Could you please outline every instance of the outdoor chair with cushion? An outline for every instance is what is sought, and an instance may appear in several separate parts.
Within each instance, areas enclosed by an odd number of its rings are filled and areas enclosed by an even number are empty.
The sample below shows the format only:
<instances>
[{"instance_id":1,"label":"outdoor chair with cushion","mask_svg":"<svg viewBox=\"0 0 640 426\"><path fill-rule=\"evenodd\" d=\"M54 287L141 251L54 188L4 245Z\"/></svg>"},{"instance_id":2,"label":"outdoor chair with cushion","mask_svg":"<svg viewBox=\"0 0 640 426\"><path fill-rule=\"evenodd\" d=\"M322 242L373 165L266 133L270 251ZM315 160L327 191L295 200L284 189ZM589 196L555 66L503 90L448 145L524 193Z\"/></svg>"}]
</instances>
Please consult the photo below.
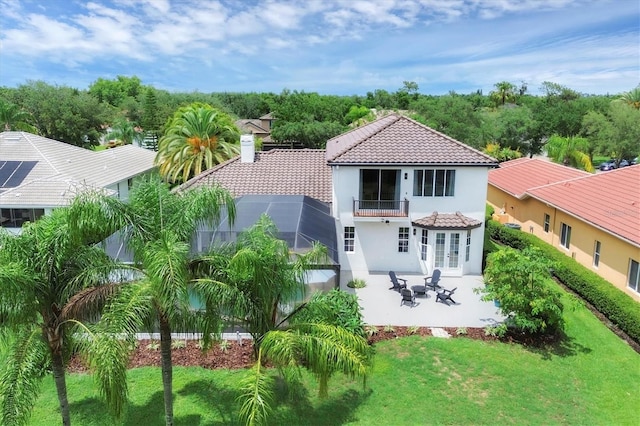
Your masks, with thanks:
<instances>
[{"instance_id":1,"label":"outdoor chair with cushion","mask_svg":"<svg viewBox=\"0 0 640 426\"><path fill-rule=\"evenodd\" d=\"M436 291L441 288L442 288L439 284L440 279L441 275L441 270L437 269L436 268L433 272L432 276L426 277L424 279L425 283L425 287L429 288L435 291Z\"/></svg>"},{"instance_id":2,"label":"outdoor chair with cushion","mask_svg":"<svg viewBox=\"0 0 640 426\"><path fill-rule=\"evenodd\" d=\"M408 288L407 287L407 281L406 279L398 278L395 273L394 271L389 271L389 276L393 285L390 289L391 290L395 290L399 292L400 290ZM402 283L399 282L402 281Z\"/></svg>"},{"instance_id":3,"label":"outdoor chair with cushion","mask_svg":"<svg viewBox=\"0 0 640 426\"><path fill-rule=\"evenodd\" d=\"M440 301L441 302L448 305L451 303L452 304L456 304L456 303L451 297L455 292L457 288L457 287L451 290L443 289L439 291L438 292L436 298L436 302Z\"/></svg>"},{"instance_id":4,"label":"outdoor chair with cushion","mask_svg":"<svg viewBox=\"0 0 640 426\"><path fill-rule=\"evenodd\" d=\"M412 307L416 306L415 296L411 290L407 288L403 288L401 291L402 300L401 301L401 306L404 304L409 304L411 308Z\"/></svg>"}]
</instances>

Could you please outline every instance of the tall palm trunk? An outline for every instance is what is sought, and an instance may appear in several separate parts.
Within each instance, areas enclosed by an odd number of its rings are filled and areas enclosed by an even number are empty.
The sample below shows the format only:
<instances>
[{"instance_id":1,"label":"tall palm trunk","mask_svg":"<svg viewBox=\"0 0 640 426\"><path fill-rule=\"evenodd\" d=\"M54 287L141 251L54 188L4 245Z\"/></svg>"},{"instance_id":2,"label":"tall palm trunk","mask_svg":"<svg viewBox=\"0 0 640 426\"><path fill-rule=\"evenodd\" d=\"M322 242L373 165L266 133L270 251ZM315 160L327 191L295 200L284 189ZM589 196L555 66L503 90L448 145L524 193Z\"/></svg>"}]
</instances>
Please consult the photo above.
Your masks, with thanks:
<instances>
[{"instance_id":1,"label":"tall palm trunk","mask_svg":"<svg viewBox=\"0 0 640 426\"><path fill-rule=\"evenodd\" d=\"M173 407L172 384L172 378L171 333L171 329L168 318L165 314L161 314L159 322L160 330L160 344L161 352L162 374L164 393L165 416L166 424L168 426L173 426Z\"/></svg>"},{"instance_id":2,"label":"tall palm trunk","mask_svg":"<svg viewBox=\"0 0 640 426\"><path fill-rule=\"evenodd\" d=\"M46 330L46 336L51 353L52 359L52 369L58 397L63 426L71 426L66 384L65 369L62 353L62 337L56 328L52 329Z\"/></svg>"}]
</instances>

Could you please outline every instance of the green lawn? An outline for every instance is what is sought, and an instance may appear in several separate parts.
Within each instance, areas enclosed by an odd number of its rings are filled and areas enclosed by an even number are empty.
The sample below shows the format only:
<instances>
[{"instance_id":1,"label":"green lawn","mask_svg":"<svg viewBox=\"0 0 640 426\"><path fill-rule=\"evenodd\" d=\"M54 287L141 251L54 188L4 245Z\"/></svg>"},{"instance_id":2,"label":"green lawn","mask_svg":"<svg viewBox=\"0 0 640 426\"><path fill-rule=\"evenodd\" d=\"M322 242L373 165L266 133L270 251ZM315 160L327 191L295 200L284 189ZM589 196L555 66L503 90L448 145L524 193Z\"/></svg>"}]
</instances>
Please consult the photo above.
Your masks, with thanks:
<instances>
[{"instance_id":1,"label":"green lawn","mask_svg":"<svg viewBox=\"0 0 640 426\"><path fill-rule=\"evenodd\" d=\"M512 424L519 425L562 424L585 425L640 425L638 398L640 394L640 356L599 322L589 311L581 306L566 314L568 339L561 345L548 351L528 349L522 346L493 342L489 343L462 338L449 339L409 337L377 344L374 369L365 389L358 383L337 375L331 382L329 400L317 400L315 382L305 375L306 386L295 391L295 400L279 394L280 403L274 414L272 425L337 425L344 424L377 425L472 424L481 425ZM174 368L175 425L237 425L237 383L245 371L214 371L197 368ZM123 425L164 425L160 370L155 367L130 370L130 405ZM68 379L72 423L85 426L113 424L95 390L91 376L73 374ZM52 425L60 422L52 378L47 378L32 417L32 425Z\"/></svg>"}]
</instances>

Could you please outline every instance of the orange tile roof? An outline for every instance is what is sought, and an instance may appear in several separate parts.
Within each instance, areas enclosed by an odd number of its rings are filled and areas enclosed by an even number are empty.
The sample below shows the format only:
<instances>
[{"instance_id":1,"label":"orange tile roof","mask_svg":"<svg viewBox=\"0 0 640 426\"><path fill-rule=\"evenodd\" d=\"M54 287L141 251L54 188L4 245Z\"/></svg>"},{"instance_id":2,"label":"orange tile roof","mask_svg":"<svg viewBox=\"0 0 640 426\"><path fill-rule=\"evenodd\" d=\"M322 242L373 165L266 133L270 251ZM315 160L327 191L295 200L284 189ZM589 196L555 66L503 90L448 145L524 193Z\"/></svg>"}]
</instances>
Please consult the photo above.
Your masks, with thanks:
<instances>
[{"instance_id":1,"label":"orange tile roof","mask_svg":"<svg viewBox=\"0 0 640 426\"><path fill-rule=\"evenodd\" d=\"M332 181L331 170L325 160L325 151L313 149L276 149L265 152L256 152L255 163L242 163L239 156L218 165L204 172L181 185L179 190L202 185L211 185L216 183L229 190L234 197L246 195L305 195L327 203L332 202Z\"/></svg>"},{"instance_id":2,"label":"orange tile roof","mask_svg":"<svg viewBox=\"0 0 640 426\"><path fill-rule=\"evenodd\" d=\"M327 153L326 158L329 164L408 164L431 165L480 165L492 167L498 163L495 159L456 140L402 115L390 114L373 122L335 137L327 141L326 149Z\"/></svg>"},{"instance_id":3,"label":"orange tile roof","mask_svg":"<svg viewBox=\"0 0 640 426\"><path fill-rule=\"evenodd\" d=\"M523 198L527 190L537 187L563 181L570 179L592 175L589 173L540 159L521 158L501 163L499 168L490 170L488 178L489 184L502 190L518 198Z\"/></svg>"},{"instance_id":4,"label":"orange tile roof","mask_svg":"<svg viewBox=\"0 0 640 426\"><path fill-rule=\"evenodd\" d=\"M527 195L553 206L571 215L640 246L640 164L593 175L591 174L562 182L530 189L526 191Z\"/></svg>"}]
</instances>

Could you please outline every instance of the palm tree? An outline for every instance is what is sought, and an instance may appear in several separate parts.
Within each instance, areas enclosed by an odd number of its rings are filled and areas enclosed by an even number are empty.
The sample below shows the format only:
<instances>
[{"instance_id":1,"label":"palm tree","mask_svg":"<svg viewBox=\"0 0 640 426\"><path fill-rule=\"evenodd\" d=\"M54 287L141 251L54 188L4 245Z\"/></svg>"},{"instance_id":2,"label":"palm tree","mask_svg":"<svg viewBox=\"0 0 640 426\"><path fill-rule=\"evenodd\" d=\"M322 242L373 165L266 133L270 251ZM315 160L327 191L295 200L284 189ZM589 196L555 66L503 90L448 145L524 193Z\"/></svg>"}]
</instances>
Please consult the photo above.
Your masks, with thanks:
<instances>
[{"instance_id":1,"label":"palm tree","mask_svg":"<svg viewBox=\"0 0 640 426\"><path fill-rule=\"evenodd\" d=\"M173 425L172 364L171 357L172 331L178 327L202 327L198 330L207 336L218 330L218 318L214 317L203 319L191 314L190 295L193 291L192 284L198 270L195 266L203 263L190 253L191 240L198 226L203 223L219 221L223 205L231 221L235 216L235 204L229 193L218 187L204 187L184 192L171 192L166 184L155 175L135 183L128 205L100 193L84 194L80 196L79 208L75 220L82 223L98 217L107 222L126 223L124 237L133 253L135 273L130 281L121 285L120 290L107 306L100 322L109 332L127 336L131 339L146 326L150 325L159 328L166 425Z\"/></svg>"},{"instance_id":2,"label":"palm tree","mask_svg":"<svg viewBox=\"0 0 640 426\"><path fill-rule=\"evenodd\" d=\"M158 152L155 160L163 177L171 181L185 181L207 169L239 154L239 131L233 122L230 116L206 104L194 103L186 107L180 108L169 121L166 127L165 134L159 140Z\"/></svg>"},{"instance_id":3,"label":"palm tree","mask_svg":"<svg viewBox=\"0 0 640 426\"><path fill-rule=\"evenodd\" d=\"M111 132L106 135L111 140L117 140L114 145L123 145L132 144L135 142L139 145L144 138L144 134L136 129L135 125L132 122L122 119L115 122L111 127Z\"/></svg>"},{"instance_id":4,"label":"palm tree","mask_svg":"<svg viewBox=\"0 0 640 426\"><path fill-rule=\"evenodd\" d=\"M510 101L514 99L517 88L514 84L506 81L502 81L493 85L497 90L490 92L490 97L499 105L505 105L507 101Z\"/></svg>"},{"instance_id":5,"label":"palm tree","mask_svg":"<svg viewBox=\"0 0 640 426\"><path fill-rule=\"evenodd\" d=\"M69 209L56 209L51 214L23 227L19 235L10 234L0 228L0 333L4 336L1 358L3 364L0 375L1 424L23 424L27 422L38 393L41 378L49 373L53 373L63 425L71 425L65 377L65 360L73 350L80 350L93 368L102 393L116 416L120 415L127 397L125 377L127 360L124 346L110 335L91 332L91 325L83 325L81 321L91 320L99 312L102 302L111 295L115 287L107 284L116 265L95 242L109 235L111 230L97 222L87 227L74 227L70 220ZM106 348L104 353L99 351L98 347ZM83 337L77 338L79 329Z\"/></svg>"},{"instance_id":6,"label":"palm tree","mask_svg":"<svg viewBox=\"0 0 640 426\"><path fill-rule=\"evenodd\" d=\"M28 122L32 119L31 114L19 108L18 106L0 98L0 123L2 126L4 131L24 131L33 133L37 132L36 128Z\"/></svg>"},{"instance_id":7,"label":"palm tree","mask_svg":"<svg viewBox=\"0 0 640 426\"><path fill-rule=\"evenodd\" d=\"M593 172L594 168L587 152L589 148L589 143L586 139L578 137L562 137L554 134L547 142L546 147L548 156L555 162L576 168L582 169L589 172Z\"/></svg>"},{"instance_id":8,"label":"palm tree","mask_svg":"<svg viewBox=\"0 0 640 426\"><path fill-rule=\"evenodd\" d=\"M630 91L624 93L620 96L619 100L626 103L636 109L640 109L640 85Z\"/></svg>"},{"instance_id":9,"label":"palm tree","mask_svg":"<svg viewBox=\"0 0 640 426\"><path fill-rule=\"evenodd\" d=\"M304 304L294 308L295 302L304 296L304 276L311 266L326 257L326 248L318 245L305 254L292 256L285 241L276 238L277 230L271 220L263 215L255 225L239 237L232 254L216 252L217 259L209 262L219 266L218 271L226 270L224 276L220 275L215 279L201 279L196 284L207 297L204 301L208 311L223 306L227 313L236 313L236 318L253 337L256 362L243 386L241 414L249 424L262 423L266 421L270 408L273 384L271 377L264 369L267 363L286 370L294 366L303 366L311 371L320 381L320 397L327 396L328 378L336 371L364 377L367 373L370 353L366 339L337 324L328 323L324 318L302 315L296 320L297 316L308 307Z\"/></svg>"}]
</instances>

